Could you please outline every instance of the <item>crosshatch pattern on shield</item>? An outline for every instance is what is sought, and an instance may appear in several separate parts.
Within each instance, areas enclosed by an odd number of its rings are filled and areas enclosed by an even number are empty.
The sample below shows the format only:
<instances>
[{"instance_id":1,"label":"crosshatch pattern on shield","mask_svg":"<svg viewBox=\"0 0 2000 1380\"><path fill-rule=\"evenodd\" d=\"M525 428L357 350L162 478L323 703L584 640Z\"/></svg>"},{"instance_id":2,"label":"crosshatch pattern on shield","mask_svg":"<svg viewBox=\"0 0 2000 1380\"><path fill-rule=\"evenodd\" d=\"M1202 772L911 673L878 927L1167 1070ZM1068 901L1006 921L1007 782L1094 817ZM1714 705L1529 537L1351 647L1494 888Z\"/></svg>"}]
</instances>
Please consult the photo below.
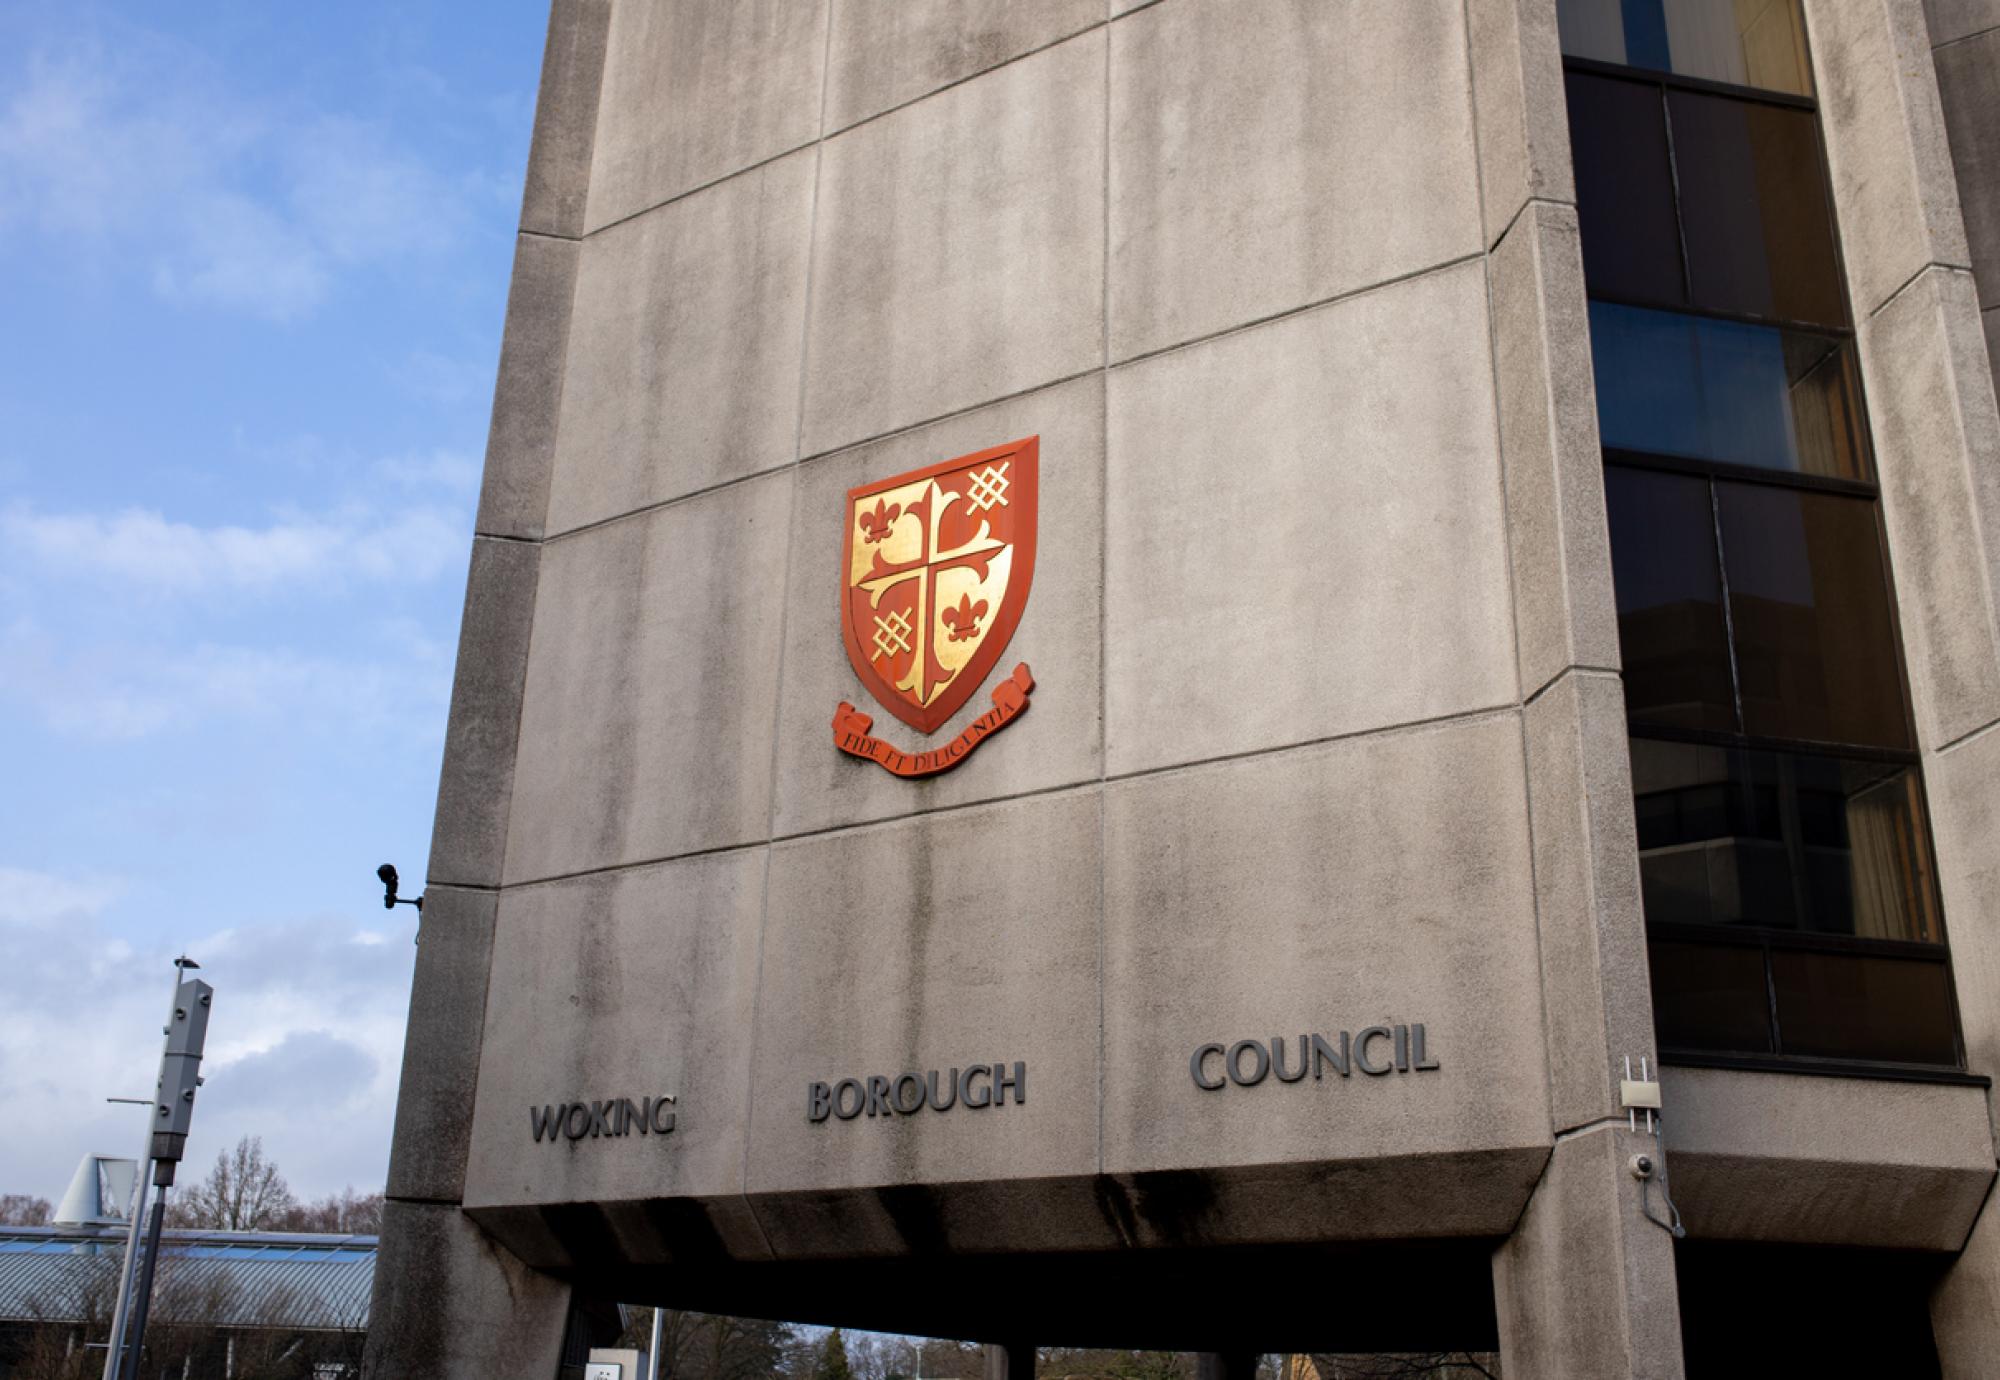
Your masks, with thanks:
<instances>
[{"instance_id":1,"label":"crosshatch pattern on shield","mask_svg":"<svg viewBox=\"0 0 2000 1380\"><path fill-rule=\"evenodd\" d=\"M923 734L933 733L964 705L1001 657L1025 607L1034 566L1039 437L1030 437L849 490L843 551L842 626L850 661L867 690L886 709Z\"/></svg>"}]
</instances>

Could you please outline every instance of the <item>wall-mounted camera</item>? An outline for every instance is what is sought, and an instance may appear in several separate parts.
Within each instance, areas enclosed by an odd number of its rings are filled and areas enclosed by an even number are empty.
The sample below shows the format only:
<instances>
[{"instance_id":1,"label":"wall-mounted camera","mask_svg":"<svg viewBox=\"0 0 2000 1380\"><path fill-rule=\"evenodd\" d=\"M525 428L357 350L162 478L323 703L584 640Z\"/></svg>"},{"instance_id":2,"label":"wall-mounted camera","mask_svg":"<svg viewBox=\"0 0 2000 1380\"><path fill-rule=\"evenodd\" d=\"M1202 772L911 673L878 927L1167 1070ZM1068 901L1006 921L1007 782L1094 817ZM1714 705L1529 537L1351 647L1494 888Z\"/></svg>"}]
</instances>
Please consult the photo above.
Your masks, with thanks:
<instances>
[{"instance_id":1,"label":"wall-mounted camera","mask_svg":"<svg viewBox=\"0 0 2000 1380\"><path fill-rule=\"evenodd\" d=\"M398 904L412 905L421 913L423 906L423 896L412 899L398 897L399 875L393 864L385 863L377 869L377 876L385 888L384 901L384 909L392 909Z\"/></svg>"}]
</instances>

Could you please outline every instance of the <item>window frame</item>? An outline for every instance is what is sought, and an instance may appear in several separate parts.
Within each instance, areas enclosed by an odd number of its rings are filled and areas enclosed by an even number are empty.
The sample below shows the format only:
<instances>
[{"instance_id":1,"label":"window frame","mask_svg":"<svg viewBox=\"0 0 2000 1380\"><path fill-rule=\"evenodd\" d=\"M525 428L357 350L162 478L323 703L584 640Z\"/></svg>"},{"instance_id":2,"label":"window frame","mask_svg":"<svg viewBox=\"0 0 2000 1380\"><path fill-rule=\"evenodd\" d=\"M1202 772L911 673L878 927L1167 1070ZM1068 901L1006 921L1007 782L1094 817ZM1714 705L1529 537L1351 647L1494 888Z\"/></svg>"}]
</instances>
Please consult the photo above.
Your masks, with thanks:
<instances>
[{"instance_id":1,"label":"window frame","mask_svg":"<svg viewBox=\"0 0 2000 1380\"><path fill-rule=\"evenodd\" d=\"M1767 1002L1766 1013L1776 1054L1722 1052L1679 1048L1660 1043L1658 1052L1661 1063L1679 1066L1762 1069L1767 1071L1829 1073L1872 1077L1895 1076L1915 1080L1991 1086L1991 1079L1966 1071L1966 1046L1949 944L1782 930L1748 925L1722 926L1648 921L1647 941L1758 950L1762 956ZM1848 955L1920 962L1944 968L1955 1061L1950 1065L1784 1053L1771 955L1774 950Z\"/></svg>"},{"instance_id":2,"label":"window frame","mask_svg":"<svg viewBox=\"0 0 2000 1380\"><path fill-rule=\"evenodd\" d=\"M1755 948L1762 953L1774 1049L1782 1050L1770 954L1773 949L1876 956L1934 963L1944 967L1955 1063L1943 1065L1782 1054L1736 1054L1658 1046L1662 1064L1992 1087L1991 1078L1966 1071L1966 1047L1947 917L1941 895L1936 914L1937 944L1754 926L1644 922L1647 940ZM1870 401L1864 381L1853 400L1871 479L1853 480L1600 445L1600 463L1706 479L1719 480L1871 499L1878 555L1887 588L1891 641L1911 749L1880 748L1704 730L1628 725L1628 738L1683 742L1723 748L1834 755L1903 766L1914 772L1927 807L1930 794L1915 719L1895 575L1882 508L1881 476L1875 462ZM1563 53L1565 84L1571 73L1653 86L1662 102L1677 223L1681 193L1667 94L1678 90L1811 113L1815 148L1827 188L1826 212L1831 230L1835 271L1849 319L1841 326L1695 306L1684 225L1677 225L1685 303L1664 303L1626 294L1585 291L1591 301L1694 317L1812 333L1839 340L1858 355L1858 336L1817 93L1806 96ZM1923 845L1933 880L1938 877L1934 833L1927 821ZM1729 587L1718 534L1715 557L1723 605L1728 606ZM1810 29L1804 34L1809 68L1812 54Z\"/></svg>"},{"instance_id":3,"label":"window frame","mask_svg":"<svg viewBox=\"0 0 2000 1380\"><path fill-rule=\"evenodd\" d=\"M1778 107L1813 115L1814 148L1828 189L1825 210L1832 240L1835 273L1846 308L1847 322L1838 325L1694 305L1684 223L1677 227L1685 303L1653 301L1637 295L1588 291L1591 299L1611 304L1842 338L1851 344L1856 338L1853 305L1847 291L1847 272L1836 207L1833 203L1830 168L1817 99L1646 68L1624 66L1565 54L1562 58L1566 89L1570 73L1652 87L1660 93L1677 222L1682 198L1670 111L1666 111L1666 93L1675 90ZM1863 389L1863 422L1867 421Z\"/></svg>"},{"instance_id":4,"label":"window frame","mask_svg":"<svg viewBox=\"0 0 2000 1380\"><path fill-rule=\"evenodd\" d=\"M1655 724L1631 725L1628 736L1695 743L1701 745L1853 757L1921 768L1921 756L1907 671L1907 654L1895 592L1896 587L1877 484L1710 462L1694 458L1602 449L1602 464L1703 480L1708 484L1712 512L1715 482L1754 483L1785 490L1811 492L1871 501L1876 552L1888 594L1890 650L1895 659L1902 722L1912 747L1906 748ZM1711 548L1724 620L1731 687L1738 724L1744 723L1733 621L1729 614L1731 586L1719 525Z\"/></svg>"}]
</instances>

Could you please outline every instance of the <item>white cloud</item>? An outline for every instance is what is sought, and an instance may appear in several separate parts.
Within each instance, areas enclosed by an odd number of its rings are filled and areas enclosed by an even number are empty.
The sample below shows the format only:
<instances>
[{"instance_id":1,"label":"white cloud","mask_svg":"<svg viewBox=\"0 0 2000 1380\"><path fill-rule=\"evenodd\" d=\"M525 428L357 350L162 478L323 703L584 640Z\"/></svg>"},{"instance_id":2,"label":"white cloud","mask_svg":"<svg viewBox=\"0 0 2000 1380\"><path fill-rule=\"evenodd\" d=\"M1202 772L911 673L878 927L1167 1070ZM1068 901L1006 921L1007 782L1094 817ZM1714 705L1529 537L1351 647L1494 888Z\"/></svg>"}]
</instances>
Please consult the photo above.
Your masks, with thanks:
<instances>
[{"instance_id":1,"label":"white cloud","mask_svg":"<svg viewBox=\"0 0 2000 1380\"><path fill-rule=\"evenodd\" d=\"M18 501L0 510L0 560L31 562L40 574L97 576L147 595L196 593L216 589L264 589L349 580L428 579L461 562L466 535L463 516L436 506L415 506L383 517L358 506L322 515L296 515L256 528L231 524L200 526L137 507L109 515L41 513Z\"/></svg>"},{"instance_id":2,"label":"white cloud","mask_svg":"<svg viewBox=\"0 0 2000 1380\"><path fill-rule=\"evenodd\" d=\"M201 644L190 647L113 645L71 652L37 623L21 618L0 631L0 693L27 702L46 726L60 734L96 741L130 741L163 731L221 719L240 730L256 725L282 727L290 738L320 735L358 743L388 737L429 746L441 736L450 693L451 651L406 622L381 631L381 643L395 654L360 662L275 648Z\"/></svg>"},{"instance_id":3,"label":"white cloud","mask_svg":"<svg viewBox=\"0 0 2000 1380\"><path fill-rule=\"evenodd\" d=\"M34 926L55 925L94 917L119 894L123 886L116 881L94 878L66 878L27 869L0 865L0 925Z\"/></svg>"},{"instance_id":4,"label":"white cloud","mask_svg":"<svg viewBox=\"0 0 2000 1380\"><path fill-rule=\"evenodd\" d=\"M195 938L186 945L216 990L201 1096L180 1182L198 1179L217 1152L244 1134L257 1134L300 1194L321 1194L349 1185L379 1188L386 1163L414 952L407 922L385 943L361 942L361 926L343 918L277 919ZM74 898L102 896L101 883L0 867L0 965L14 981L10 1000L0 1007L0 1099L33 1134L0 1138L0 1189L57 1197L80 1155L133 1155L143 1131L135 1109L106 1106L104 1096L147 1095L157 1070L161 1027L172 984L171 946L140 951L105 936L101 901L78 905Z\"/></svg>"},{"instance_id":5,"label":"white cloud","mask_svg":"<svg viewBox=\"0 0 2000 1380\"><path fill-rule=\"evenodd\" d=\"M161 296L284 322L305 316L327 298L342 267L439 254L456 243L466 223L468 184L441 175L379 123L263 108L232 99L221 76L199 51L129 28L113 48L98 43L30 56L11 97L0 108L0 229L10 222L39 230L56 252L95 251L100 264L136 263Z\"/></svg>"}]
</instances>

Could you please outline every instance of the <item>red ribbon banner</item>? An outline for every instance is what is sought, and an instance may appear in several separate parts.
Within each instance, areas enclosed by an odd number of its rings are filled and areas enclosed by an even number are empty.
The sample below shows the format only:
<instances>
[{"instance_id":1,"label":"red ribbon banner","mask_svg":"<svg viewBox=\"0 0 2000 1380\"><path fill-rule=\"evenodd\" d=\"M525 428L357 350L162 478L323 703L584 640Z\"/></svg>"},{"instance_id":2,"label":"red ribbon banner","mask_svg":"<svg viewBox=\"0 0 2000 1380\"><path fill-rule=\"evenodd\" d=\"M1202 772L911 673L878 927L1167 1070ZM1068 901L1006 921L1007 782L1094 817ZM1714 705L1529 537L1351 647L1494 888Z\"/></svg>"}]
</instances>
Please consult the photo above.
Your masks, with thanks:
<instances>
[{"instance_id":1,"label":"red ribbon banner","mask_svg":"<svg viewBox=\"0 0 2000 1380\"><path fill-rule=\"evenodd\" d=\"M840 751L874 761L895 775L912 778L934 775L964 762L984 739L1005 726L1026 709L1034 681L1025 663L1018 663L1011 675L994 687L991 696L995 708L971 722L953 739L939 748L908 754L869 734L873 719L847 702L840 702L832 721L834 740Z\"/></svg>"}]
</instances>

